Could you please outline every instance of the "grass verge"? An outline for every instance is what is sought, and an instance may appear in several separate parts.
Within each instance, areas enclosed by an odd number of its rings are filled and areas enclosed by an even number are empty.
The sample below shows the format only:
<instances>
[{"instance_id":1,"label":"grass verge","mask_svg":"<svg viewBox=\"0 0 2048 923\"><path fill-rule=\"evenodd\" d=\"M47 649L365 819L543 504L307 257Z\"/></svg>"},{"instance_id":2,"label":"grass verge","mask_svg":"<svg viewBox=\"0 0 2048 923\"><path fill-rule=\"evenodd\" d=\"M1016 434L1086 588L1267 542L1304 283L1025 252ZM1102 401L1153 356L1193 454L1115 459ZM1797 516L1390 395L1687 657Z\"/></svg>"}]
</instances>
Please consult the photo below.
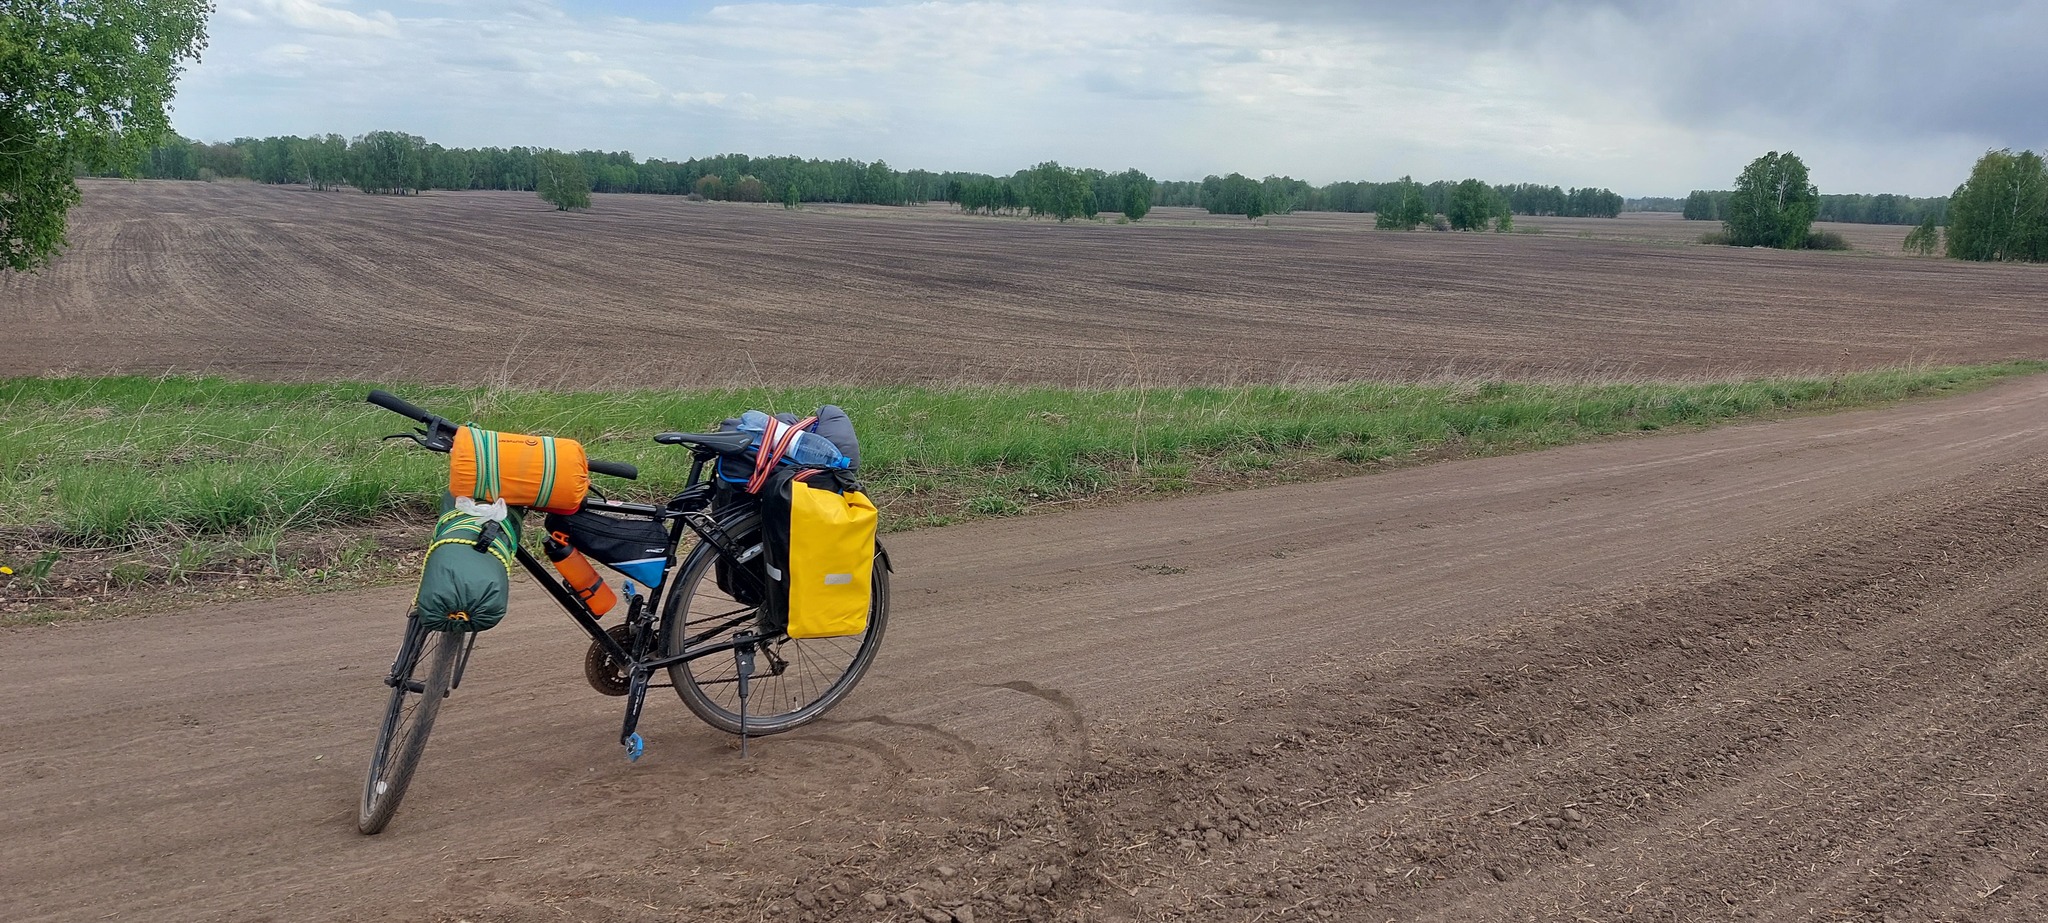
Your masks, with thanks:
<instances>
[{"instance_id":1,"label":"grass verge","mask_svg":"<svg viewBox=\"0 0 2048 923\"><path fill-rule=\"evenodd\" d=\"M392 388L423 408L497 429L565 435L584 440L593 456L638 463L641 481L610 484L612 494L654 500L679 490L688 472L688 453L648 441L658 430L705 429L745 408L805 412L826 401L846 406L862 432L864 478L895 529L1135 495L1182 492L1342 474L1447 455L1489 454L1564 444L1624 432L1698 426L1763 415L1847 408L1960 389L2048 368L2048 362L1877 371L1831 377L1692 383L1516 383L1492 381L1087 391L1043 388L943 387L571 393L448 387ZM407 569L387 551L432 504L445 477L445 460L403 442L379 442L406 421L362 402L367 384L275 384L186 377L0 379L0 519L1 611L32 609L37 601L218 580L289 579L312 583L392 576Z\"/></svg>"}]
</instances>

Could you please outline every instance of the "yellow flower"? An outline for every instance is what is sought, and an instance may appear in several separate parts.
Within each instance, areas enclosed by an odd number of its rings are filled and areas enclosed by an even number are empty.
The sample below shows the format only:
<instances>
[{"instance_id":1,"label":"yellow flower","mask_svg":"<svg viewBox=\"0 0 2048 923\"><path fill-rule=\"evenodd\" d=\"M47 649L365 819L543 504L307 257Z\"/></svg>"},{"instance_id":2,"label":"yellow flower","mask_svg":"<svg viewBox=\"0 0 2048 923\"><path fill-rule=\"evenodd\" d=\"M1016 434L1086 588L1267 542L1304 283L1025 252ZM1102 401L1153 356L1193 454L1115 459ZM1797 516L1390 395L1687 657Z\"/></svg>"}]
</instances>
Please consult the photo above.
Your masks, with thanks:
<instances>
[{"instance_id":1,"label":"yellow flower","mask_svg":"<svg viewBox=\"0 0 2048 923\"><path fill-rule=\"evenodd\" d=\"M0 576L12 575L14 572L11 568L0 564Z\"/></svg>"}]
</instances>

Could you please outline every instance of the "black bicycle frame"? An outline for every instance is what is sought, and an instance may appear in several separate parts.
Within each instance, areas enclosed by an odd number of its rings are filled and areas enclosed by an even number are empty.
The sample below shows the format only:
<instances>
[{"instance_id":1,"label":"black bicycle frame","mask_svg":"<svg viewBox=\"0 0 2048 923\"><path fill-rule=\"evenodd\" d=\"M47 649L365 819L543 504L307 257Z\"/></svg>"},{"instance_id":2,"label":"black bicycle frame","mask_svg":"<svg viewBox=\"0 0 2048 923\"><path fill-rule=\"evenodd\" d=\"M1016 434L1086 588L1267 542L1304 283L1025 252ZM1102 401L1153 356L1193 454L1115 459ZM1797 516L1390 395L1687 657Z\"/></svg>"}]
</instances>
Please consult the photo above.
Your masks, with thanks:
<instances>
[{"instance_id":1,"label":"black bicycle frame","mask_svg":"<svg viewBox=\"0 0 2048 923\"><path fill-rule=\"evenodd\" d=\"M685 638L685 650L678 654L643 661L637 660L601 626L598 616L543 565L540 559L522 546L516 551L516 559L584 631L617 662L633 670L651 672L683 662L753 644L762 639L757 635L744 632L726 641L691 650ZM738 552L726 540L725 522L713 521L708 527L697 520L705 518L700 509L679 510L674 507L696 505L690 501L707 499L687 490L665 509L646 505L599 499L587 500L583 509L613 512L671 521L668 553L664 568L663 592L668 588L668 578L677 568L676 552L685 529L697 535L701 544L710 546L717 555L736 563L745 563ZM649 597L649 619L657 619L661 616L659 594ZM751 578L755 575L741 567L740 572Z\"/></svg>"}]
</instances>

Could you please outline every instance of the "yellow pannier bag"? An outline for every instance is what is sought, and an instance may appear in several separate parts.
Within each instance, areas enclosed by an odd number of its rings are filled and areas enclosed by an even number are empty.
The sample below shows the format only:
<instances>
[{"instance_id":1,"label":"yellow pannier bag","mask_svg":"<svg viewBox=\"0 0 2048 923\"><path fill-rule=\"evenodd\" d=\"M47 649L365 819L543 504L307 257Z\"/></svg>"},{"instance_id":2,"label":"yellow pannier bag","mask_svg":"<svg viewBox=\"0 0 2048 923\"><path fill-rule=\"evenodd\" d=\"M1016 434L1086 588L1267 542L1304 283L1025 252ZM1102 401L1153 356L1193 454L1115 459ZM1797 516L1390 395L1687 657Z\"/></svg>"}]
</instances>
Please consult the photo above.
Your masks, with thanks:
<instances>
[{"instance_id":1,"label":"yellow pannier bag","mask_svg":"<svg viewBox=\"0 0 2048 923\"><path fill-rule=\"evenodd\" d=\"M586 453L580 443L571 439L489 431L466 425L458 428L451 453L449 493L486 502L503 499L507 505L555 513L572 514L579 510L591 484Z\"/></svg>"},{"instance_id":2,"label":"yellow pannier bag","mask_svg":"<svg viewBox=\"0 0 2048 923\"><path fill-rule=\"evenodd\" d=\"M871 602L878 510L847 473L810 469L784 469L771 478L763 496L764 536L769 592L761 619L765 634L785 633L794 640L858 635L866 631Z\"/></svg>"}]
</instances>

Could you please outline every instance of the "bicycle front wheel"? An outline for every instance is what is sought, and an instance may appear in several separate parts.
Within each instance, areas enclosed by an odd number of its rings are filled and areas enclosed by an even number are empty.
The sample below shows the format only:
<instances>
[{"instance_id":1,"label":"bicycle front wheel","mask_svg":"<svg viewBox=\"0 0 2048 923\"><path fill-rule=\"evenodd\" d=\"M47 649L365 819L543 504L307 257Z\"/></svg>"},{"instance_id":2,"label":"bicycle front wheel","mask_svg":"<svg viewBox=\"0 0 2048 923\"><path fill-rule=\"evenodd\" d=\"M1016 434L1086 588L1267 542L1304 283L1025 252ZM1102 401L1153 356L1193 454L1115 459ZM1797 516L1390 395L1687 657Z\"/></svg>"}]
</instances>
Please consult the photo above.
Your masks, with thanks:
<instances>
[{"instance_id":1,"label":"bicycle front wheel","mask_svg":"<svg viewBox=\"0 0 2048 923\"><path fill-rule=\"evenodd\" d=\"M462 633L427 630L416 617L408 619L408 633L392 672L392 692L373 755L360 806L358 829L365 834L375 834L383 830L397 810L421 758L438 712L451 688L461 651L468 636Z\"/></svg>"},{"instance_id":2,"label":"bicycle front wheel","mask_svg":"<svg viewBox=\"0 0 2048 923\"><path fill-rule=\"evenodd\" d=\"M866 632L854 636L797 640L782 635L754 641L755 667L751 678L745 726L748 736L775 734L800 727L822 716L850 693L872 663L887 625L889 596L887 571L878 545ZM729 639L743 632L759 633L759 609L745 575L730 575L728 588L721 588L715 572L719 557L711 547L699 546L681 567L664 606L662 643L665 656ZM715 728L734 734L741 732L738 676L733 653L724 651L670 666L669 674L680 699L694 714ZM740 549L752 548L762 541L759 515L748 515L725 528Z\"/></svg>"}]
</instances>

